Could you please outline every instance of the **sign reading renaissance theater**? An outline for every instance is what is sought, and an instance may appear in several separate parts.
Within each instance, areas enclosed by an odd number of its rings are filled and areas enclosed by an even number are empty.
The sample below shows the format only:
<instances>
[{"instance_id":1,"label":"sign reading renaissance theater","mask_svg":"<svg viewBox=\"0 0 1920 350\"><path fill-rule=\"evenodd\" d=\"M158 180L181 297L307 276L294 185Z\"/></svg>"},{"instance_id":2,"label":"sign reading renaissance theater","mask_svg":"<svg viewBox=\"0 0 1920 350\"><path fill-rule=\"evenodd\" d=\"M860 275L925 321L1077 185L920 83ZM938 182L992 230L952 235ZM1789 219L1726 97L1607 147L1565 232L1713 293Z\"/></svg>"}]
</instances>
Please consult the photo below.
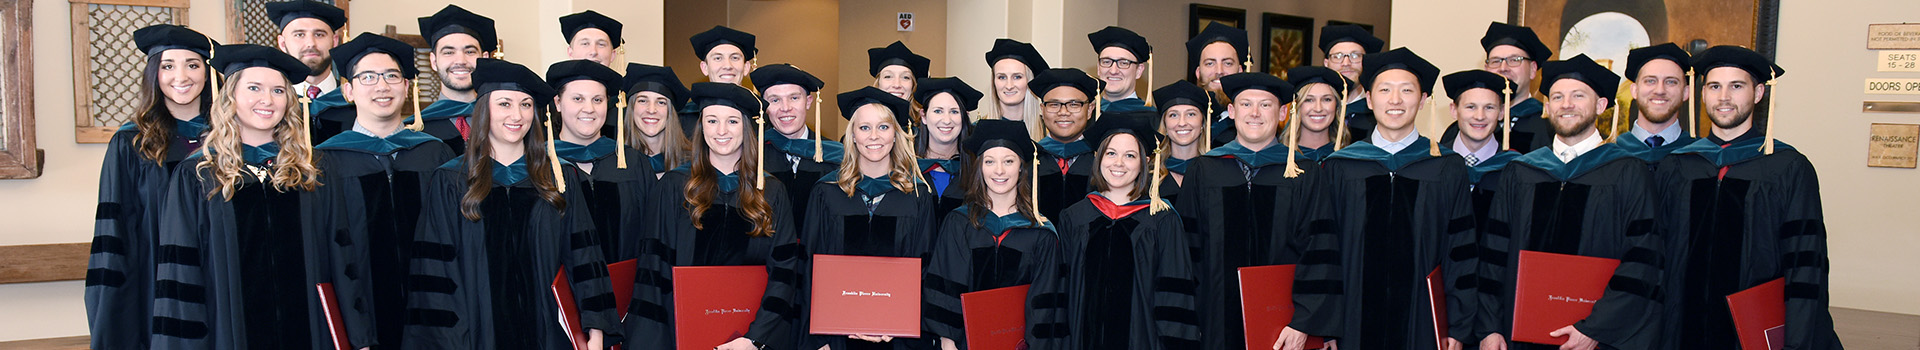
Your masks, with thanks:
<instances>
[{"instance_id":1,"label":"sign reading renaissance theater","mask_svg":"<svg viewBox=\"0 0 1920 350\"><path fill-rule=\"evenodd\" d=\"M1875 123L1870 126L1870 132L1868 154L1868 166L1873 167L1908 168L1916 168L1916 156L1920 156L1920 132L1920 125L1912 124L1887 124Z\"/></svg>"}]
</instances>

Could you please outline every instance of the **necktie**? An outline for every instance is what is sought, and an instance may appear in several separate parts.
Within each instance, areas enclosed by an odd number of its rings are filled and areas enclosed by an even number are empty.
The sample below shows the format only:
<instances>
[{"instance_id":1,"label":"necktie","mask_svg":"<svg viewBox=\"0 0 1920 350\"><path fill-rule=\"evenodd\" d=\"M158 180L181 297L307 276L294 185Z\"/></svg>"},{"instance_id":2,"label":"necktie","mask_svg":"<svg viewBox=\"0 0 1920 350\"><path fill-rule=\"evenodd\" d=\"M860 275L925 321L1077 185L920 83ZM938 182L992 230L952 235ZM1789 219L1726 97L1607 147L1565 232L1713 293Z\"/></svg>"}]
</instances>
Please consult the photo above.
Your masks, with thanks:
<instances>
[{"instance_id":1,"label":"necktie","mask_svg":"<svg viewBox=\"0 0 1920 350\"><path fill-rule=\"evenodd\" d=\"M1475 165L1480 161L1475 155L1469 154L1464 155L1466 165L1471 166Z\"/></svg>"},{"instance_id":2,"label":"necktie","mask_svg":"<svg viewBox=\"0 0 1920 350\"><path fill-rule=\"evenodd\" d=\"M316 86L308 86L306 93L307 97L311 99L316 99L320 94L320 89Z\"/></svg>"},{"instance_id":3,"label":"necktie","mask_svg":"<svg viewBox=\"0 0 1920 350\"><path fill-rule=\"evenodd\" d=\"M1647 142L1651 147L1656 148L1661 147L1664 143L1665 139L1661 136L1656 135L1648 138Z\"/></svg>"}]
</instances>

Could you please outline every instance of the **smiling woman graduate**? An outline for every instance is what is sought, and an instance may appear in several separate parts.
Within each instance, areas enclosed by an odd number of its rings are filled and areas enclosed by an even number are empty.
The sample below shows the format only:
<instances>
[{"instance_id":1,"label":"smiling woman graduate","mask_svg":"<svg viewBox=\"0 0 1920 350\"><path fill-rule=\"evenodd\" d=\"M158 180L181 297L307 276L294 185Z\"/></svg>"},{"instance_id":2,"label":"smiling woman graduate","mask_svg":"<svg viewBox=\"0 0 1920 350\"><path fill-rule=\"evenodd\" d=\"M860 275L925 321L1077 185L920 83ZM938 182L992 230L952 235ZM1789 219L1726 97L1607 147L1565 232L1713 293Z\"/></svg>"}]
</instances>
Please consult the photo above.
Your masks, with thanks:
<instances>
[{"instance_id":1,"label":"smiling woman graduate","mask_svg":"<svg viewBox=\"0 0 1920 350\"><path fill-rule=\"evenodd\" d=\"M1064 294L1058 278L1042 278L1043 273L1060 269L1060 246L1053 226L1037 210L1032 190L1035 150L1022 122L1006 120L982 120L963 146L977 156L968 167L972 174L966 182L967 204L946 214L924 276L923 339L938 339L942 349L967 348L961 294L1029 284L1026 341L1031 343L1051 332L1064 332L1046 320L1056 320L1064 310Z\"/></svg>"}]
</instances>

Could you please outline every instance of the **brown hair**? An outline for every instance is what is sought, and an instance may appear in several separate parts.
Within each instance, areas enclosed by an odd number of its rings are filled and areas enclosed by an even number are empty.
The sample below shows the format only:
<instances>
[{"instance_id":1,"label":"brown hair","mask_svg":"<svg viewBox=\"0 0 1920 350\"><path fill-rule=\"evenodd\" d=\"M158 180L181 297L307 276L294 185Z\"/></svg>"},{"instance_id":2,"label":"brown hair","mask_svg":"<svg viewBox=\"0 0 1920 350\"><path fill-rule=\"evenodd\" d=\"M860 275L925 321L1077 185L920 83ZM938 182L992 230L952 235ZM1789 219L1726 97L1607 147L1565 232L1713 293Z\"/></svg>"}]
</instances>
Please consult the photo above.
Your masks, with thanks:
<instances>
[{"instance_id":1,"label":"brown hair","mask_svg":"<svg viewBox=\"0 0 1920 350\"><path fill-rule=\"evenodd\" d=\"M210 170L216 185L208 190L207 198L212 199L217 194L230 201L238 185L244 160L239 133L238 109L233 94L240 83L239 72L233 78L225 80L214 100L210 130L205 137L203 160L196 165L198 169ZM269 185L274 189L282 192L292 189L311 191L320 185L318 179L320 172L315 166L307 121L298 114L300 108L289 81L282 120L274 127L274 140L282 147L271 164Z\"/></svg>"},{"instance_id":2,"label":"brown hair","mask_svg":"<svg viewBox=\"0 0 1920 350\"><path fill-rule=\"evenodd\" d=\"M990 192L986 184L986 177L981 174L984 157L976 154L966 165L967 169L964 177L965 195L964 204L971 209L966 213L969 223L975 228L983 228L980 219L983 213L992 212ZM1015 208L1022 215L1036 222L1043 221L1034 206L1032 194L1032 159L1024 158L1019 161L1019 172L1015 186ZM982 153L993 147L989 146L982 149ZM999 142L988 142L992 145Z\"/></svg>"},{"instance_id":3,"label":"brown hair","mask_svg":"<svg viewBox=\"0 0 1920 350\"><path fill-rule=\"evenodd\" d=\"M663 156L665 166L670 169L653 169L657 172L666 172L677 165L687 162L693 153L688 141L687 136L682 134L682 127L676 110L679 106L671 106L662 118L662 124L663 128L659 136L664 150L651 150L643 139L644 135L639 129L638 123L640 104L632 102L639 98L639 94L627 94L626 98L628 107L622 120L626 124L627 136L631 147L645 155L657 153Z\"/></svg>"},{"instance_id":4,"label":"brown hair","mask_svg":"<svg viewBox=\"0 0 1920 350\"><path fill-rule=\"evenodd\" d=\"M753 177L759 175L761 141L759 135L745 125L754 119L743 115L741 136L739 140L741 156L736 163L735 174L739 175L737 207L741 209L754 228L746 234L753 237L771 237L774 232L772 210L762 189L755 186ZM701 220L704 213L713 203L718 192L718 172L713 166L703 136L700 142L691 142L693 163L684 193L687 198L684 208L689 212L691 222L695 229L704 230ZM704 123L695 122L694 135L704 135Z\"/></svg>"},{"instance_id":5,"label":"brown hair","mask_svg":"<svg viewBox=\"0 0 1920 350\"><path fill-rule=\"evenodd\" d=\"M1152 152L1145 149L1139 149L1140 165L1135 171L1138 176L1134 179L1132 188L1129 192L1129 197L1133 199L1141 198L1147 194L1147 190L1150 189L1149 182L1154 175L1147 171L1153 161ZM1094 155L1094 168L1096 172L1103 172L1105 158L1103 154L1107 148L1112 147L1113 136L1123 135L1120 133L1113 133L1101 141L1099 146L1092 155ZM1095 173L1090 180L1090 184L1094 189L1103 192L1111 189L1112 185L1105 180L1103 174Z\"/></svg>"},{"instance_id":6,"label":"brown hair","mask_svg":"<svg viewBox=\"0 0 1920 350\"><path fill-rule=\"evenodd\" d=\"M487 104L493 92L478 95L468 123L477 127L470 128L466 152L462 157L467 177L468 190L461 200L461 214L471 222L483 219L481 205L488 196L493 185L492 165L496 162L491 155L491 111ZM554 178L552 164L548 158L548 131L544 123L538 122L542 108L536 108L532 117L536 122L529 123L527 134L522 140L524 152L523 159L529 173L529 178L541 197L564 212L566 203L558 188L558 179ZM543 102L535 101L536 105Z\"/></svg>"},{"instance_id":7,"label":"brown hair","mask_svg":"<svg viewBox=\"0 0 1920 350\"><path fill-rule=\"evenodd\" d=\"M164 162L169 152L169 146L175 136L173 125L175 118L167 107L167 99L159 85L160 53L148 56L147 64L142 73L143 82L138 86L139 90L138 110L132 119L137 131L133 141L135 146L143 157L157 163ZM202 114L206 114L211 108L213 87L203 88L197 100ZM208 75L203 79L203 84L211 80L213 69L204 57L198 57ZM196 138L202 135L191 135Z\"/></svg>"}]
</instances>

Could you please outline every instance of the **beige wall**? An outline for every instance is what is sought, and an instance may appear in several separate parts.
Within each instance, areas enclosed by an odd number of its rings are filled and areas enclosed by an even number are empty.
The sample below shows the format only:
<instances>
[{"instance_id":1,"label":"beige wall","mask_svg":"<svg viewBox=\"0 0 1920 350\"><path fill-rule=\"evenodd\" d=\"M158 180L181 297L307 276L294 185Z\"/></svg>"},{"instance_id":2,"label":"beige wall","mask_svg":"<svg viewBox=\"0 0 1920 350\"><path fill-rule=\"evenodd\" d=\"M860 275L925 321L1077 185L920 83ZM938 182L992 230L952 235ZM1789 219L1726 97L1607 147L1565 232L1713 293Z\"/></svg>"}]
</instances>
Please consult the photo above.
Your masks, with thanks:
<instances>
[{"instance_id":1,"label":"beige wall","mask_svg":"<svg viewBox=\"0 0 1920 350\"><path fill-rule=\"evenodd\" d=\"M1207 0L1199 1L1119 0L1119 25L1133 30L1144 36L1154 48L1152 86L1143 81L1137 89L1143 98L1148 96L1151 90L1186 77L1191 71L1187 65L1185 42L1191 38L1189 31L1189 3L1198 3L1246 10L1245 26L1248 30L1251 56L1256 69L1264 64L1264 55L1260 54L1263 26L1263 12L1309 17L1315 20L1314 35L1309 41L1316 46L1320 29L1325 26L1328 20L1340 20L1374 25L1375 35L1388 40L1388 48L1405 45L1402 41L1390 39L1398 22L1390 22L1390 13L1401 13L1391 0L1322 1L1306 0ZM1449 7L1457 1L1440 2L1420 2L1429 7ZM1310 62L1318 66L1323 55L1316 47ZM1082 51L1090 52L1083 34L1077 39ZM1083 61L1091 62L1093 56L1089 53Z\"/></svg>"},{"instance_id":2,"label":"beige wall","mask_svg":"<svg viewBox=\"0 0 1920 350\"><path fill-rule=\"evenodd\" d=\"M1419 16L1409 15L1393 16L1394 27L1407 29L1394 32L1389 38L1389 47L1406 47L1428 60L1441 70L1442 74L1481 68L1486 54L1477 41L1484 35L1488 22L1505 21L1508 0L1461 0L1448 2L1398 1L1393 3L1392 12L1402 14L1445 14ZM1445 94L1435 91L1431 96L1433 108L1423 108L1416 120L1416 128L1427 137L1438 137L1454 119L1446 110L1450 101ZM1436 82L1436 90L1441 87Z\"/></svg>"}]
</instances>

